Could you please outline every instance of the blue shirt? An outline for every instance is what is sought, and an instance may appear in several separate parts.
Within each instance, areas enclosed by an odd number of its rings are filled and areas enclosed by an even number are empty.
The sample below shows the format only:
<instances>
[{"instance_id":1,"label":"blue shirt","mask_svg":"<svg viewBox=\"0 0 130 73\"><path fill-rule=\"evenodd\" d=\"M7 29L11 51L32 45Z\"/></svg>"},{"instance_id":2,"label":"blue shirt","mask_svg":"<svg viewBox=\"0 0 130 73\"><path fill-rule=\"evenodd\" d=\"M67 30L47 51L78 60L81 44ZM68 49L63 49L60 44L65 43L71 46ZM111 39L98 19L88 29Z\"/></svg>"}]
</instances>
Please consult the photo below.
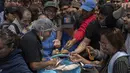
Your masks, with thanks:
<instances>
[{"instance_id":1,"label":"blue shirt","mask_svg":"<svg viewBox=\"0 0 130 73\"><path fill-rule=\"evenodd\" d=\"M72 37L70 36L65 32L62 33L62 38L61 43L62 45L60 46L64 47L69 40L72 40ZM71 52L75 50L78 46L80 42L78 42L72 46L69 50ZM58 49L61 50L63 48Z\"/></svg>"},{"instance_id":2,"label":"blue shirt","mask_svg":"<svg viewBox=\"0 0 130 73\"><path fill-rule=\"evenodd\" d=\"M9 56L3 59L0 59L0 73L32 73L29 69L22 56L20 53L21 53L21 50L19 49L15 49Z\"/></svg>"},{"instance_id":3,"label":"blue shirt","mask_svg":"<svg viewBox=\"0 0 130 73\"><path fill-rule=\"evenodd\" d=\"M42 42L43 50L43 55L44 53L43 57L47 57L52 55L52 52L54 48L54 45L53 40L57 39L56 38L56 32L52 32L49 38L48 38Z\"/></svg>"}]
</instances>

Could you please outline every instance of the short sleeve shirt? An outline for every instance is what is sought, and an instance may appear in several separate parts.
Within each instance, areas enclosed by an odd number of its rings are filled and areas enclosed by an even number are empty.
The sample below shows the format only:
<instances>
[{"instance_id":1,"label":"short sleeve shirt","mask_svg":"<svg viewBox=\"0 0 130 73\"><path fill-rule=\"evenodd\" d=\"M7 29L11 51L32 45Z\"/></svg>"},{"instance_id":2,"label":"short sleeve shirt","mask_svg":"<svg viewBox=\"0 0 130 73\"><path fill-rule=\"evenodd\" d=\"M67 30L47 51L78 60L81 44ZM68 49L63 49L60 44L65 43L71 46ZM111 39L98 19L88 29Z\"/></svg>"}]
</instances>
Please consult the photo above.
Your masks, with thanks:
<instances>
[{"instance_id":1,"label":"short sleeve shirt","mask_svg":"<svg viewBox=\"0 0 130 73\"><path fill-rule=\"evenodd\" d=\"M96 19L95 21L91 22L86 29L86 33L85 37L91 40L91 41L89 45L96 49L100 49L100 43L99 45L100 37L100 29L101 29L100 25Z\"/></svg>"},{"instance_id":2,"label":"short sleeve shirt","mask_svg":"<svg viewBox=\"0 0 130 73\"><path fill-rule=\"evenodd\" d=\"M41 49L42 51L42 45L40 40L38 36L37 35L35 30L33 30L25 34L22 38L20 42L20 46L22 50L23 54L23 56L26 62L29 63L34 62L38 62L42 60L42 54Z\"/></svg>"}]
</instances>

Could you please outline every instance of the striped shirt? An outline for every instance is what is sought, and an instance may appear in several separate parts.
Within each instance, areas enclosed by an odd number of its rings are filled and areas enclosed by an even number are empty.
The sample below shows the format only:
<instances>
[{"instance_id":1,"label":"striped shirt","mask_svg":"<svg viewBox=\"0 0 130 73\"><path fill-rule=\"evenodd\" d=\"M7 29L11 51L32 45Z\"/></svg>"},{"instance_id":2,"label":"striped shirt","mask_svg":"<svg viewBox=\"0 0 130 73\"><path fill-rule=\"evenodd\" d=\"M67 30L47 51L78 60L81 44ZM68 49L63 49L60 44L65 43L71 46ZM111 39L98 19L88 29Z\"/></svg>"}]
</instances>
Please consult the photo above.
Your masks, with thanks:
<instances>
[{"instance_id":1,"label":"striped shirt","mask_svg":"<svg viewBox=\"0 0 130 73\"><path fill-rule=\"evenodd\" d=\"M127 57L121 57L115 61L114 65L113 69L114 67L113 72L114 73L128 73L129 64L128 59ZM108 63L109 63L108 61L105 65L105 67L101 70L102 71L98 73L107 73L108 71L107 72L108 68Z\"/></svg>"}]
</instances>

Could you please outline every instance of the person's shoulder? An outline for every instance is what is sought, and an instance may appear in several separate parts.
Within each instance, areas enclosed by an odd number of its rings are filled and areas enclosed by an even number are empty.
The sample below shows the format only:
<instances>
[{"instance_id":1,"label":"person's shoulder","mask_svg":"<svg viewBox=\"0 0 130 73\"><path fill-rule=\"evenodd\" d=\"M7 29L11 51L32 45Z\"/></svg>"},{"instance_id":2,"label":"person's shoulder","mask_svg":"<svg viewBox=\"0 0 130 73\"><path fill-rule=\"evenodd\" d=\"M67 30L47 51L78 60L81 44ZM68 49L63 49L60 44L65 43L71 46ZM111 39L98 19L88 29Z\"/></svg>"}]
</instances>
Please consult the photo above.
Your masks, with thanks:
<instances>
[{"instance_id":1,"label":"person's shoulder","mask_svg":"<svg viewBox=\"0 0 130 73\"><path fill-rule=\"evenodd\" d=\"M32 33L34 32L30 31L29 32L22 36L21 39L21 40L30 41L35 41L36 39L36 35Z\"/></svg>"},{"instance_id":2,"label":"person's shoulder","mask_svg":"<svg viewBox=\"0 0 130 73\"><path fill-rule=\"evenodd\" d=\"M15 28L13 25L9 25L8 28L10 30L15 33L16 33Z\"/></svg>"},{"instance_id":3,"label":"person's shoulder","mask_svg":"<svg viewBox=\"0 0 130 73\"><path fill-rule=\"evenodd\" d=\"M119 61L127 61L128 60L128 56L124 56L117 59Z\"/></svg>"},{"instance_id":4,"label":"person's shoulder","mask_svg":"<svg viewBox=\"0 0 130 73\"><path fill-rule=\"evenodd\" d=\"M88 27L93 28L97 28L99 26L99 22L97 20L93 20L93 21L89 23Z\"/></svg>"},{"instance_id":5,"label":"person's shoulder","mask_svg":"<svg viewBox=\"0 0 130 73\"><path fill-rule=\"evenodd\" d=\"M124 56L119 58L115 61L116 65L118 63L124 62L127 66L129 63L129 61L128 56Z\"/></svg>"},{"instance_id":6,"label":"person's shoulder","mask_svg":"<svg viewBox=\"0 0 130 73\"><path fill-rule=\"evenodd\" d=\"M95 24L99 24L97 19L94 20L89 23L93 25Z\"/></svg>"}]
</instances>

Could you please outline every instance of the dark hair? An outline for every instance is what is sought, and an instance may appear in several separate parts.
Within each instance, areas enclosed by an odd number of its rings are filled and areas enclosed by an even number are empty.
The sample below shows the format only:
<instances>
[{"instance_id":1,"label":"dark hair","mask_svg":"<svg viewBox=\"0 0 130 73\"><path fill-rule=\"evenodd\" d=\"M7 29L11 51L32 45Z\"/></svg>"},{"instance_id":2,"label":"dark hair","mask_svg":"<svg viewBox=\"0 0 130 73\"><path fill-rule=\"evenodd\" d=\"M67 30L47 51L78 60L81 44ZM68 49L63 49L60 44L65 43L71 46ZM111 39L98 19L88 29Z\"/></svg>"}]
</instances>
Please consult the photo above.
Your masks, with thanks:
<instances>
[{"instance_id":1,"label":"dark hair","mask_svg":"<svg viewBox=\"0 0 130 73\"><path fill-rule=\"evenodd\" d=\"M106 28L103 30L102 31L101 35L105 35L106 37L112 45L112 46L121 51L126 51L126 48L124 46L125 41L122 33L119 29L115 28Z\"/></svg>"},{"instance_id":2,"label":"dark hair","mask_svg":"<svg viewBox=\"0 0 130 73\"><path fill-rule=\"evenodd\" d=\"M113 1L114 0L110 0L111 4ZM124 1L126 0L122 0L120 1Z\"/></svg>"},{"instance_id":3,"label":"dark hair","mask_svg":"<svg viewBox=\"0 0 130 73\"><path fill-rule=\"evenodd\" d=\"M32 21L37 20L38 19L38 15L40 11L39 12L39 8L37 4L32 4L31 6L30 4L29 10L31 11L32 15Z\"/></svg>"},{"instance_id":4,"label":"dark hair","mask_svg":"<svg viewBox=\"0 0 130 73\"><path fill-rule=\"evenodd\" d=\"M71 6L71 0L60 0L59 5L60 8L67 5L67 6Z\"/></svg>"},{"instance_id":5,"label":"dark hair","mask_svg":"<svg viewBox=\"0 0 130 73\"><path fill-rule=\"evenodd\" d=\"M23 0L21 1L25 4L23 5L31 3L32 5L32 0Z\"/></svg>"},{"instance_id":6,"label":"dark hair","mask_svg":"<svg viewBox=\"0 0 130 73\"><path fill-rule=\"evenodd\" d=\"M5 10L5 15L9 14L9 13L13 14L17 14L17 16L21 19L22 18L22 14L20 10L20 7L16 7L12 6L14 7L9 7L5 8L4 12Z\"/></svg>"},{"instance_id":7,"label":"dark hair","mask_svg":"<svg viewBox=\"0 0 130 73\"><path fill-rule=\"evenodd\" d=\"M98 4L101 5L105 4L106 2L106 0L99 0Z\"/></svg>"},{"instance_id":8,"label":"dark hair","mask_svg":"<svg viewBox=\"0 0 130 73\"><path fill-rule=\"evenodd\" d=\"M113 5L110 3L106 3L103 5L99 6L99 13L105 16L107 16L113 13L114 9Z\"/></svg>"},{"instance_id":9,"label":"dark hair","mask_svg":"<svg viewBox=\"0 0 130 73\"><path fill-rule=\"evenodd\" d=\"M23 15L26 10L30 12L32 14L30 9L24 7L20 7L20 11L22 15L22 19L23 17Z\"/></svg>"},{"instance_id":10,"label":"dark hair","mask_svg":"<svg viewBox=\"0 0 130 73\"><path fill-rule=\"evenodd\" d=\"M0 29L0 39L3 40L5 45L7 45L7 47L16 49L19 45L19 37L10 30L6 28L7 29L3 28L5 29Z\"/></svg>"}]
</instances>

